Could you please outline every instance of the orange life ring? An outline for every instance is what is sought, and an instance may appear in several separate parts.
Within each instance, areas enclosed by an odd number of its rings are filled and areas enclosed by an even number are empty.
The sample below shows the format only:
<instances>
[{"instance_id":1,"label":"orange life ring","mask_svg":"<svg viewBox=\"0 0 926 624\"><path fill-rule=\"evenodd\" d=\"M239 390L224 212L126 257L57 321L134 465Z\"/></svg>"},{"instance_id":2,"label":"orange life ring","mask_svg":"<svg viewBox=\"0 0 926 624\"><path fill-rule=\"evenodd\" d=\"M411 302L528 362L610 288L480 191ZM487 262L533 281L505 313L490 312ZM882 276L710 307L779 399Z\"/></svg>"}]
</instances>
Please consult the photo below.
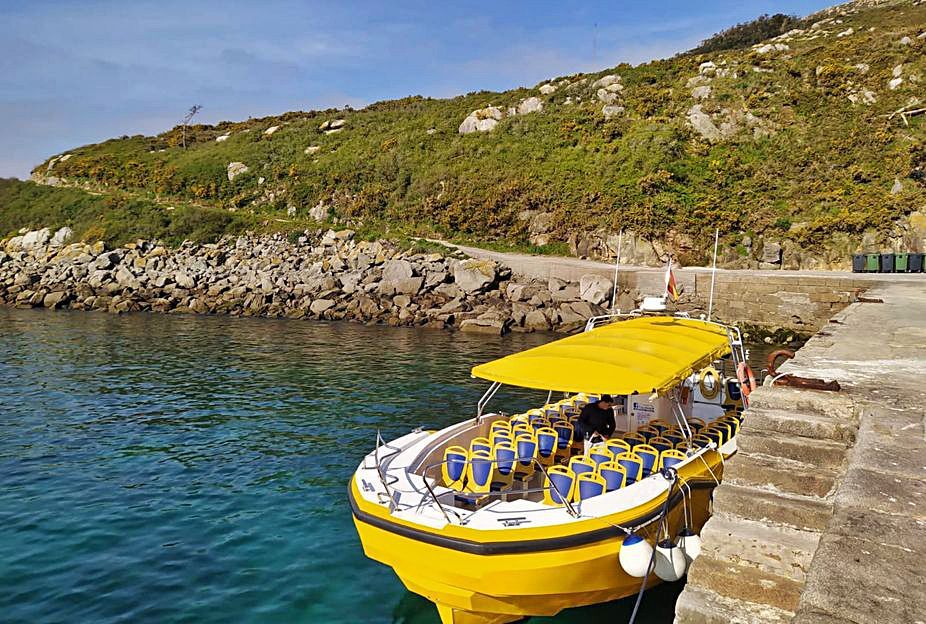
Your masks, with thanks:
<instances>
[{"instance_id":1,"label":"orange life ring","mask_svg":"<svg viewBox=\"0 0 926 624\"><path fill-rule=\"evenodd\" d=\"M741 362L738 366L736 372L744 397L748 397L757 387L755 377L750 367L745 362Z\"/></svg>"}]
</instances>

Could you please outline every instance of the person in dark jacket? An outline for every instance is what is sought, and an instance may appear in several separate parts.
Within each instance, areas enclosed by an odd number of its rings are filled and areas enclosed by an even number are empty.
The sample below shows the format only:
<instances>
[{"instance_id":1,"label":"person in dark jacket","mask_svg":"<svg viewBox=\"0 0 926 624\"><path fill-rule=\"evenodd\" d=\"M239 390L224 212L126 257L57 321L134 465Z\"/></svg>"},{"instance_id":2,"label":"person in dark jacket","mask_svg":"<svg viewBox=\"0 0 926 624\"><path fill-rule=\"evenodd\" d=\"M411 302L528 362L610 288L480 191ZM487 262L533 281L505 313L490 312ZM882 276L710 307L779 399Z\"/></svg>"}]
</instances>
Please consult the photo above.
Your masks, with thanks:
<instances>
[{"instance_id":1,"label":"person in dark jacket","mask_svg":"<svg viewBox=\"0 0 926 624\"><path fill-rule=\"evenodd\" d=\"M604 394L596 402L587 404L582 409L578 421L579 434L586 440L592 440L594 436L606 439L614 432L615 424L613 408L614 402L610 395Z\"/></svg>"}]
</instances>

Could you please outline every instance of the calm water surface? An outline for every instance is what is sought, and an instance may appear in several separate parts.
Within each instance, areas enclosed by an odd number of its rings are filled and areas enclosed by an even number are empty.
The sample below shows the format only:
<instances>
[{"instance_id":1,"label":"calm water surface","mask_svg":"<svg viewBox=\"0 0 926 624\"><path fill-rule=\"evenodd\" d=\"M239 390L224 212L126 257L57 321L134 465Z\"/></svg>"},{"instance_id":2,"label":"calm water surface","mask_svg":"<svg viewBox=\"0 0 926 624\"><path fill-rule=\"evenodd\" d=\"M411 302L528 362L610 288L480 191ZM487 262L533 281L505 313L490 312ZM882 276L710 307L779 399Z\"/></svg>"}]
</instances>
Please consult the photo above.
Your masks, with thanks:
<instances>
[{"instance_id":1,"label":"calm water surface","mask_svg":"<svg viewBox=\"0 0 926 624\"><path fill-rule=\"evenodd\" d=\"M485 384L468 377L472 364L548 341L551 335L513 335L502 338L474 337L459 333L312 322L210 317L51 312L0 308L0 618L3 622L64 623L393 622L435 624L440 621L431 603L406 591L391 570L363 557L346 502L346 485L359 460L372 447L377 428L390 440L420 425L443 427L471 414ZM633 600L623 600L529 622L627 622ZM648 591L639 623L670 623L680 582ZM500 398L510 406L522 408L545 398L545 394L519 393Z\"/></svg>"}]
</instances>

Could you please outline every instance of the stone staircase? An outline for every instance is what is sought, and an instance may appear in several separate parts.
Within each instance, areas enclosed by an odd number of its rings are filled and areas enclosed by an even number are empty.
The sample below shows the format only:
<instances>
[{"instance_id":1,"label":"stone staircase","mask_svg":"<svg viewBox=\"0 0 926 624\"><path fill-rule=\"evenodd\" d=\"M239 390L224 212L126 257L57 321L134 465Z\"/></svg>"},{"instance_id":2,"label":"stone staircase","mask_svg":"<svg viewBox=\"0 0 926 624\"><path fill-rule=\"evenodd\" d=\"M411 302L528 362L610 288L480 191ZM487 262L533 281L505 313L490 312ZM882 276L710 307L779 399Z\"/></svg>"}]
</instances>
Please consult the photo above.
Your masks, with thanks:
<instances>
[{"instance_id":1,"label":"stone staircase","mask_svg":"<svg viewBox=\"0 0 926 624\"><path fill-rule=\"evenodd\" d=\"M847 454L853 444L858 426L851 400L829 393L763 386L754 393L747 417L738 436L739 451L725 467L723 484L715 490L713 516L702 529L703 551L689 571L687 584L676 605L676 624L779 624L791 621L798 608L810 565L824 531L832 517L837 484L845 470Z\"/></svg>"}]
</instances>

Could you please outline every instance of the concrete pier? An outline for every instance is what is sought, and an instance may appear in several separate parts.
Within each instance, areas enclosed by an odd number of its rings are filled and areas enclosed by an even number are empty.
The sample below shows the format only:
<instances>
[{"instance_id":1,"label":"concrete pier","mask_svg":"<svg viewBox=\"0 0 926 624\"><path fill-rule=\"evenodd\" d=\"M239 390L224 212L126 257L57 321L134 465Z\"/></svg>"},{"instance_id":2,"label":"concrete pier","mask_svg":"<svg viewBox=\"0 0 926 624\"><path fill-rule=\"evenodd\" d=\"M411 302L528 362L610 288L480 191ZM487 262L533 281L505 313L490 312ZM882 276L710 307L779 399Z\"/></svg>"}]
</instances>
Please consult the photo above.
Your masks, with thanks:
<instances>
[{"instance_id":1,"label":"concrete pier","mask_svg":"<svg viewBox=\"0 0 926 624\"><path fill-rule=\"evenodd\" d=\"M729 623L759 624L926 623L926 432L926 284L913 282L877 283L866 292L866 299L881 299L884 303L853 303L840 312L780 371L840 381L843 391L834 393L767 386L756 391L739 436L739 453L726 465L724 482L715 492L714 515L702 531L705 549L689 570L688 582L676 605L676 624Z\"/></svg>"}]
</instances>

